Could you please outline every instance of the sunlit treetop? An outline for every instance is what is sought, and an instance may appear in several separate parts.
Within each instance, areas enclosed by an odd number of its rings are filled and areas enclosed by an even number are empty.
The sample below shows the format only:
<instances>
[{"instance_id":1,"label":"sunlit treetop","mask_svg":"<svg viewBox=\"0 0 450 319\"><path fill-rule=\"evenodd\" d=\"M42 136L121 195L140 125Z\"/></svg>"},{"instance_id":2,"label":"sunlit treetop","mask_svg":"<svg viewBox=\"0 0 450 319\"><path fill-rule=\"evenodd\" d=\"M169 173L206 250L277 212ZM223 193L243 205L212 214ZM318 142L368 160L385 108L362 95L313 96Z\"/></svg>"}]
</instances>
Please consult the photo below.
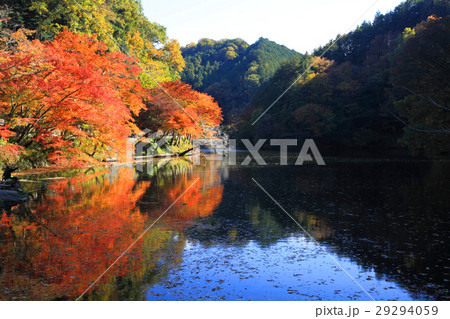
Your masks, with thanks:
<instances>
[{"instance_id":1,"label":"sunlit treetop","mask_svg":"<svg viewBox=\"0 0 450 319\"><path fill-rule=\"evenodd\" d=\"M66 28L70 31L77 33L81 32L90 35L96 34L99 41L106 43L109 50L117 52L125 52L136 58L148 74L141 74L142 84L146 87L156 86L153 80L161 82L179 79L179 72L185 67L178 42L169 39L165 28L157 23L151 22L144 16L140 0L26 0L6 1L11 11L12 24L20 25L32 30L36 30L36 37L41 40L50 40Z\"/></svg>"}]
</instances>

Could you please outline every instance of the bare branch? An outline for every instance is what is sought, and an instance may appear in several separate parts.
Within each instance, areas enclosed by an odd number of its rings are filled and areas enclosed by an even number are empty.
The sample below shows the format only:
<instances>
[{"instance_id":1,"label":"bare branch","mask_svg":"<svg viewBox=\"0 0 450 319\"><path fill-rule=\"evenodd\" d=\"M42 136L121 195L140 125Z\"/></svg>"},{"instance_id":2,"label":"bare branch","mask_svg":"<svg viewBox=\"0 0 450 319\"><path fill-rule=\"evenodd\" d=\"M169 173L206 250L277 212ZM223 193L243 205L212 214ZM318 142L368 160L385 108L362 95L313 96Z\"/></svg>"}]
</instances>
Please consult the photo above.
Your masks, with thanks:
<instances>
[{"instance_id":1,"label":"bare branch","mask_svg":"<svg viewBox=\"0 0 450 319\"><path fill-rule=\"evenodd\" d=\"M403 88L407 90L407 91L416 96L428 101L434 105L440 108L445 110L450 111L450 108L443 106L434 101L432 98L428 97L424 97L418 94L410 89L406 87Z\"/></svg>"},{"instance_id":2,"label":"bare branch","mask_svg":"<svg viewBox=\"0 0 450 319\"><path fill-rule=\"evenodd\" d=\"M450 129L444 129L444 128L439 130L421 129L416 128L412 126L402 119L397 115L393 112L390 112L394 117L409 128L413 130L418 132L429 133L441 133L450 134Z\"/></svg>"}]
</instances>

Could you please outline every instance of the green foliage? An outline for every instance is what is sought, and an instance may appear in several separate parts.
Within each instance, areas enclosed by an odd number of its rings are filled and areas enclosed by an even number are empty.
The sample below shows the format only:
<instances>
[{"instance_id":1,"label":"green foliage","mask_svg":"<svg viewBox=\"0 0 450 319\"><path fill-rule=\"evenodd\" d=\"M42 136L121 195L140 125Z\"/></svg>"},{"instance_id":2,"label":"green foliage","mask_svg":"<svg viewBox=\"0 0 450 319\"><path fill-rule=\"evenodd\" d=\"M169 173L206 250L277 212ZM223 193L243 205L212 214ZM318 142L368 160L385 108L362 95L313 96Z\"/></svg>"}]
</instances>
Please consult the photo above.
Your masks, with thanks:
<instances>
[{"instance_id":1,"label":"green foliage","mask_svg":"<svg viewBox=\"0 0 450 319\"><path fill-rule=\"evenodd\" d=\"M395 108L401 120L405 122L405 133L402 141L416 154L437 155L450 153L450 107L449 103L450 91L450 81L448 75L450 71L448 56L450 49L450 15L445 18L439 19L432 17L418 25L414 30L405 30L403 40L395 54L392 72L392 80L394 87L394 93L397 98L394 102Z\"/></svg>"},{"instance_id":2,"label":"green foliage","mask_svg":"<svg viewBox=\"0 0 450 319\"><path fill-rule=\"evenodd\" d=\"M450 122L448 106L450 87L448 76L450 72L448 57L450 38L448 21L450 12L448 2L423 0L419 1L407 1L386 15L378 14L373 23L365 23L341 39L324 55L327 59L318 60L307 56L293 59L282 64L271 79L255 94L249 109L243 113L237 136L243 138L314 138L324 145L335 147L382 148L407 146L416 153L431 155L449 152L450 142ZM315 61L315 65L255 124L251 124ZM433 13L445 17L416 25ZM315 51L319 56L326 46Z\"/></svg>"},{"instance_id":3,"label":"green foliage","mask_svg":"<svg viewBox=\"0 0 450 319\"><path fill-rule=\"evenodd\" d=\"M144 15L140 0L10 0L6 0L6 5L11 11L10 16L11 20L10 24L16 28L21 26L31 30L36 30L35 36L41 40L52 40L57 34L65 29L76 33L81 32L89 35L96 34L99 41L106 43L110 51L120 51L129 53L139 60L141 66L143 66L153 79L159 82L172 81L178 79L184 66L184 61L182 57L179 44L173 40L169 40L166 33L166 28L156 23L150 22ZM153 87L155 84L149 76L144 73L140 76L144 87Z\"/></svg>"},{"instance_id":4,"label":"green foliage","mask_svg":"<svg viewBox=\"0 0 450 319\"><path fill-rule=\"evenodd\" d=\"M371 44L378 36L387 37L393 42L406 28L412 28L417 24L427 19L429 16L434 14L440 17L445 17L449 12L450 3L446 0L407 0L399 5L392 11L386 14L378 13L372 23L366 22L359 26L353 31L343 36L325 53L324 57L339 63L349 61L353 64L360 65L363 63L371 47ZM320 56L335 40L331 40L330 42L314 51L314 55ZM336 39L340 38L339 34Z\"/></svg>"},{"instance_id":5,"label":"green foliage","mask_svg":"<svg viewBox=\"0 0 450 319\"><path fill-rule=\"evenodd\" d=\"M250 101L258 88L269 80L281 63L301 54L266 39L260 38L257 42L249 46L246 42L240 39L214 41L209 39L202 39L196 44L191 44L181 49L186 62L186 66L181 77L183 81L192 85L194 89L210 94L217 100L224 110L226 120L230 121L232 116L239 113L248 106Z\"/></svg>"}]
</instances>

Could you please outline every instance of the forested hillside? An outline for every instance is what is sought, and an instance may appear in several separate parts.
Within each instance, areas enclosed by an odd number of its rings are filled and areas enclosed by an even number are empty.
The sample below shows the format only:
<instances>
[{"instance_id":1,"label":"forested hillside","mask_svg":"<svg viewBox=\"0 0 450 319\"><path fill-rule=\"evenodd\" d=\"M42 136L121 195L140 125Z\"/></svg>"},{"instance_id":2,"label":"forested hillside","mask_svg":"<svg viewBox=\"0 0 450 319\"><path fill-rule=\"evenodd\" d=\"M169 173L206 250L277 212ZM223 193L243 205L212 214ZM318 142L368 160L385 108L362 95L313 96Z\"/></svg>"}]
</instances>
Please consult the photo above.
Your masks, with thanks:
<instances>
[{"instance_id":1,"label":"forested hillside","mask_svg":"<svg viewBox=\"0 0 450 319\"><path fill-rule=\"evenodd\" d=\"M177 41L169 39L164 27L147 19L138 0L4 0L0 9L0 164L21 162L26 166L38 166L50 164L79 164L124 156L125 140L136 131L148 128L177 138L199 136L205 133L204 127L218 126L223 119L219 105L224 109L225 123L230 124L236 138L313 138L323 146L366 149L409 148L414 154L441 155L450 154L450 69L448 57L450 50L450 3L443 0L407 0L390 13L377 15L373 22L365 22L354 30L319 48L311 55L301 54L263 38L251 45L240 39L214 41L205 38L181 49ZM260 115L304 72L304 76L259 120ZM159 85L173 96L169 98Z\"/></svg>"},{"instance_id":2,"label":"forested hillside","mask_svg":"<svg viewBox=\"0 0 450 319\"><path fill-rule=\"evenodd\" d=\"M450 52L450 10L448 1L419 0L408 0L400 5L393 11L385 15L379 14L372 23L367 22L341 38L323 55L323 59L318 58L332 42L317 50L312 57L295 58L283 64L268 83L258 91L242 118L237 131L238 136L255 138L280 137L314 138L324 145L341 147L364 148L408 147L414 154L436 155L448 154L450 150L450 112L449 105L450 89L448 52ZM313 67L272 108L253 125L263 111L273 103L287 87L295 81L313 62Z\"/></svg>"},{"instance_id":3,"label":"forested hillside","mask_svg":"<svg viewBox=\"0 0 450 319\"><path fill-rule=\"evenodd\" d=\"M209 39L202 39L196 44L191 44L181 49L187 65L182 73L182 80L192 85L194 89L210 94L216 99L224 110L225 116L228 121L248 106L251 99L259 87L270 79L282 62L301 55L296 52L269 40L261 37L257 42L251 45L240 39L214 41Z\"/></svg>"}]
</instances>

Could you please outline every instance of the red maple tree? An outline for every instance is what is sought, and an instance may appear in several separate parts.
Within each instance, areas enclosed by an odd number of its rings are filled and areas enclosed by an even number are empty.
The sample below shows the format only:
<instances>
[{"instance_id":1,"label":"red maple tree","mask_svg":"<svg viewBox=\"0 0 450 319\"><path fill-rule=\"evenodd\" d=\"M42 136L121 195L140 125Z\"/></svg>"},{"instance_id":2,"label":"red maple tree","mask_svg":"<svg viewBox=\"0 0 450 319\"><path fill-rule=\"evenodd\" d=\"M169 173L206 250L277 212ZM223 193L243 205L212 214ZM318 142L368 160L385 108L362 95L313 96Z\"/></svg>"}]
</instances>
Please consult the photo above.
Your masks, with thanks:
<instances>
[{"instance_id":1,"label":"red maple tree","mask_svg":"<svg viewBox=\"0 0 450 319\"><path fill-rule=\"evenodd\" d=\"M43 43L37 40L20 42L14 53L0 50L0 117L4 119L8 129L9 142L29 149L36 145L42 148L50 162L66 165L74 165L113 156L118 157L124 155L127 137L137 128L133 122L133 114L138 114L143 105L142 100L142 90L138 77L140 70L131 59L120 53L109 53L104 43L97 41L95 36L73 33L66 30L57 35L53 41Z\"/></svg>"}]
</instances>

